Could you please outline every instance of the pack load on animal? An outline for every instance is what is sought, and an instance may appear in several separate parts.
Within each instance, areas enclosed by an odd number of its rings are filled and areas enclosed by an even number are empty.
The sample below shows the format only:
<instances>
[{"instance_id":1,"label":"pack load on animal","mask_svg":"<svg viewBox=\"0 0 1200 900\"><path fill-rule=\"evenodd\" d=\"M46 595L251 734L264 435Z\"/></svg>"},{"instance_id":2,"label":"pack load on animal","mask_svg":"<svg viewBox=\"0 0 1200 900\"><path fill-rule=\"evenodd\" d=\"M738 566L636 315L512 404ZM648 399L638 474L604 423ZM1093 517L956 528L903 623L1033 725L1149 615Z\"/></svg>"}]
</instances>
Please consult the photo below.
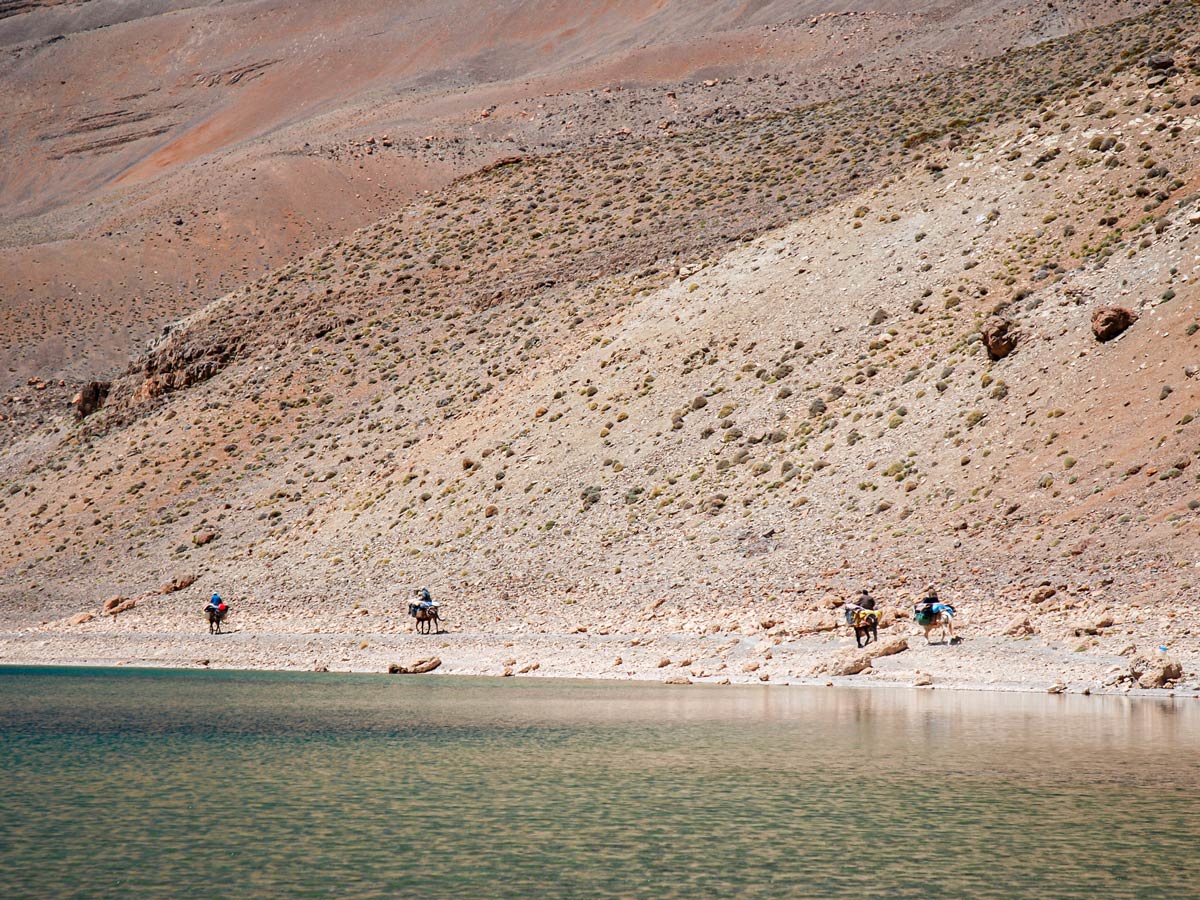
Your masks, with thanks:
<instances>
[{"instance_id":1,"label":"pack load on animal","mask_svg":"<svg viewBox=\"0 0 1200 900\"><path fill-rule=\"evenodd\" d=\"M922 627L930 626L936 623L938 615L943 612L953 617L955 610L950 604L940 603L924 604L917 605L914 615L916 623Z\"/></svg>"}]
</instances>

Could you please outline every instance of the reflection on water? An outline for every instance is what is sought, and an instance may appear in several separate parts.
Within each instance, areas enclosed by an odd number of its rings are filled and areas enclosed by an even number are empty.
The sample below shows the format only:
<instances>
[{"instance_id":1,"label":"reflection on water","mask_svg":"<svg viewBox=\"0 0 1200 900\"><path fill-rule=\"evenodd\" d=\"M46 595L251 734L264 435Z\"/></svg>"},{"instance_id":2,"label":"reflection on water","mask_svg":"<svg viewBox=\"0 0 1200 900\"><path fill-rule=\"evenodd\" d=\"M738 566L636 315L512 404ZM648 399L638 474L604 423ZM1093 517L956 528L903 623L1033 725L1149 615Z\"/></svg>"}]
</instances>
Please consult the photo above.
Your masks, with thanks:
<instances>
[{"instance_id":1,"label":"reflection on water","mask_svg":"<svg viewBox=\"0 0 1200 900\"><path fill-rule=\"evenodd\" d=\"M1194 896L1200 874L1195 845L1200 838L1200 704L1106 698L774 687L721 688L417 677L0 668L0 737L6 765L0 788L0 897L96 897L599 898L1113 898Z\"/></svg>"}]
</instances>

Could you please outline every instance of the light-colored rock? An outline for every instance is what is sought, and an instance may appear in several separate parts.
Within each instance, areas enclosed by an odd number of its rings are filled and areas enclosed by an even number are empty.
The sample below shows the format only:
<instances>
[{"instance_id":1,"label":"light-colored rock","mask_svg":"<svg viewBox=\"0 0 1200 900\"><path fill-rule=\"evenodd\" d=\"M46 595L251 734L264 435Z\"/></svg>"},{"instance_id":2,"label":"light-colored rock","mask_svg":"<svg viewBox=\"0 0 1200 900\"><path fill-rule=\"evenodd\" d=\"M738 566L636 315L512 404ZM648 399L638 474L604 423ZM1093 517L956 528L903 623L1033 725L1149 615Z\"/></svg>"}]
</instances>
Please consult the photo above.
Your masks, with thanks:
<instances>
[{"instance_id":1,"label":"light-colored rock","mask_svg":"<svg viewBox=\"0 0 1200 900\"><path fill-rule=\"evenodd\" d=\"M1176 660L1166 655L1157 655L1148 659L1140 657L1134 659L1131 663L1131 672L1137 680L1138 686L1147 689L1154 689L1164 687L1179 680L1183 675L1182 665Z\"/></svg>"},{"instance_id":2,"label":"light-colored rock","mask_svg":"<svg viewBox=\"0 0 1200 900\"><path fill-rule=\"evenodd\" d=\"M394 663L388 666L388 674L420 674L430 672L441 666L442 662L439 657L430 657L418 660L406 666Z\"/></svg>"},{"instance_id":3,"label":"light-colored rock","mask_svg":"<svg viewBox=\"0 0 1200 900\"><path fill-rule=\"evenodd\" d=\"M1003 634L1009 636L1025 636L1034 634L1035 630L1029 617L1021 615L1015 618L1003 629Z\"/></svg>"},{"instance_id":4,"label":"light-colored rock","mask_svg":"<svg viewBox=\"0 0 1200 900\"><path fill-rule=\"evenodd\" d=\"M844 651L828 661L820 664L813 669L813 674L828 674L837 676L857 675L870 666L873 660L902 652L908 649L908 643L906 638L901 637L873 643L864 648Z\"/></svg>"}]
</instances>

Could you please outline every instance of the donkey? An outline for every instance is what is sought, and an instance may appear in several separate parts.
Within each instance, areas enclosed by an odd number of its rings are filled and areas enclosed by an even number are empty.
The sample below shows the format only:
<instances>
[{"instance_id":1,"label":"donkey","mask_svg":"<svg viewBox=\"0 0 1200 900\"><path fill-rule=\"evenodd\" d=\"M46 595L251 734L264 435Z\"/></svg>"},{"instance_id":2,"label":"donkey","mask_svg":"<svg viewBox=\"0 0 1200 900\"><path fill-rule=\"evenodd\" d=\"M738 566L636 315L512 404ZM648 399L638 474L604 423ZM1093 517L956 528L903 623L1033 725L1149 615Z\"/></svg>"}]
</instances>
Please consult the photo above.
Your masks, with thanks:
<instances>
[{"instance_id":1,"label":"donkey","mask_svg":"<svg viewBox=\"0 0 1200 900\"><path fill-rule=\"evenodd\" d=\"M923 630L927 643L932 643L930 636L932 631L941 628L941 643L945 644L948 631L951 645L957 643L958 639L954 632L953 621L954 612L952 608L937 611L924 613L918 610L916 617L916 622Z\"/></svg>"},{"instance_id":2,"label":"donkey","mask_svg":"<svg viewBox=\"0 0 1200 900\"><path fill-rule=\"evenodd\" d=\"M867 646L873 640L878 643L878 613L874 610L867 609L854 605L846 607L845 615L847 623L853 628L855 634L856 646L860 648Z\"/></svg>"},{"instance_id":3,"label":"donkey","mask_svg":"<svg viewBox=\"0 0 1200 900\"><path fill-rule=\"evenodd\" d=\"M416 632L424 634L429 634L432 627L436 629L435 633L441 634L438 606L424 606L414 603L409 603L409 613L415 620Z\"/></svg>"},{"instance_id":4,"label":"donkey","mask_svg":"<svg viewBox=\"0 0 1200 900\"><path fill-rule=\"evenodd\" d=\"M222 634L221 625L226 613L218 610L212 607L207 607L205 612L210 634Z\"/></svg>"}]
</instances>

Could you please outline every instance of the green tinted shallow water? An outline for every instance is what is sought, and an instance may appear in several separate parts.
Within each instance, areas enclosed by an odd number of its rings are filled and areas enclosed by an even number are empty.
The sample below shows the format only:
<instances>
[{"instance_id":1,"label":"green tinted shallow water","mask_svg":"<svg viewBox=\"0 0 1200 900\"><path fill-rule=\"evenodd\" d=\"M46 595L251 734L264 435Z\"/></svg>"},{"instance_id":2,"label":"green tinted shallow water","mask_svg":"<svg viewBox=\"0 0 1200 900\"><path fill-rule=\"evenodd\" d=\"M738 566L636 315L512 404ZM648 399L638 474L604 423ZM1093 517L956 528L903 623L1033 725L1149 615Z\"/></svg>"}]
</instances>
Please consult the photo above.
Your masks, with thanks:
<instances>
[{"instance_id":1,"label":"green tinted shallow water","mask_svg":"<svg viewBox=\"0 0 1200 900\"><path fill-rule=\"evenodd\" d=\"M1196 896L1200 877L1200 704L1096 698L782 687L714 688L602 683L246 673L0 668L0 897L281 898L286 897L505 898L1155 898Z\"/></svg>"}]
</instances>

